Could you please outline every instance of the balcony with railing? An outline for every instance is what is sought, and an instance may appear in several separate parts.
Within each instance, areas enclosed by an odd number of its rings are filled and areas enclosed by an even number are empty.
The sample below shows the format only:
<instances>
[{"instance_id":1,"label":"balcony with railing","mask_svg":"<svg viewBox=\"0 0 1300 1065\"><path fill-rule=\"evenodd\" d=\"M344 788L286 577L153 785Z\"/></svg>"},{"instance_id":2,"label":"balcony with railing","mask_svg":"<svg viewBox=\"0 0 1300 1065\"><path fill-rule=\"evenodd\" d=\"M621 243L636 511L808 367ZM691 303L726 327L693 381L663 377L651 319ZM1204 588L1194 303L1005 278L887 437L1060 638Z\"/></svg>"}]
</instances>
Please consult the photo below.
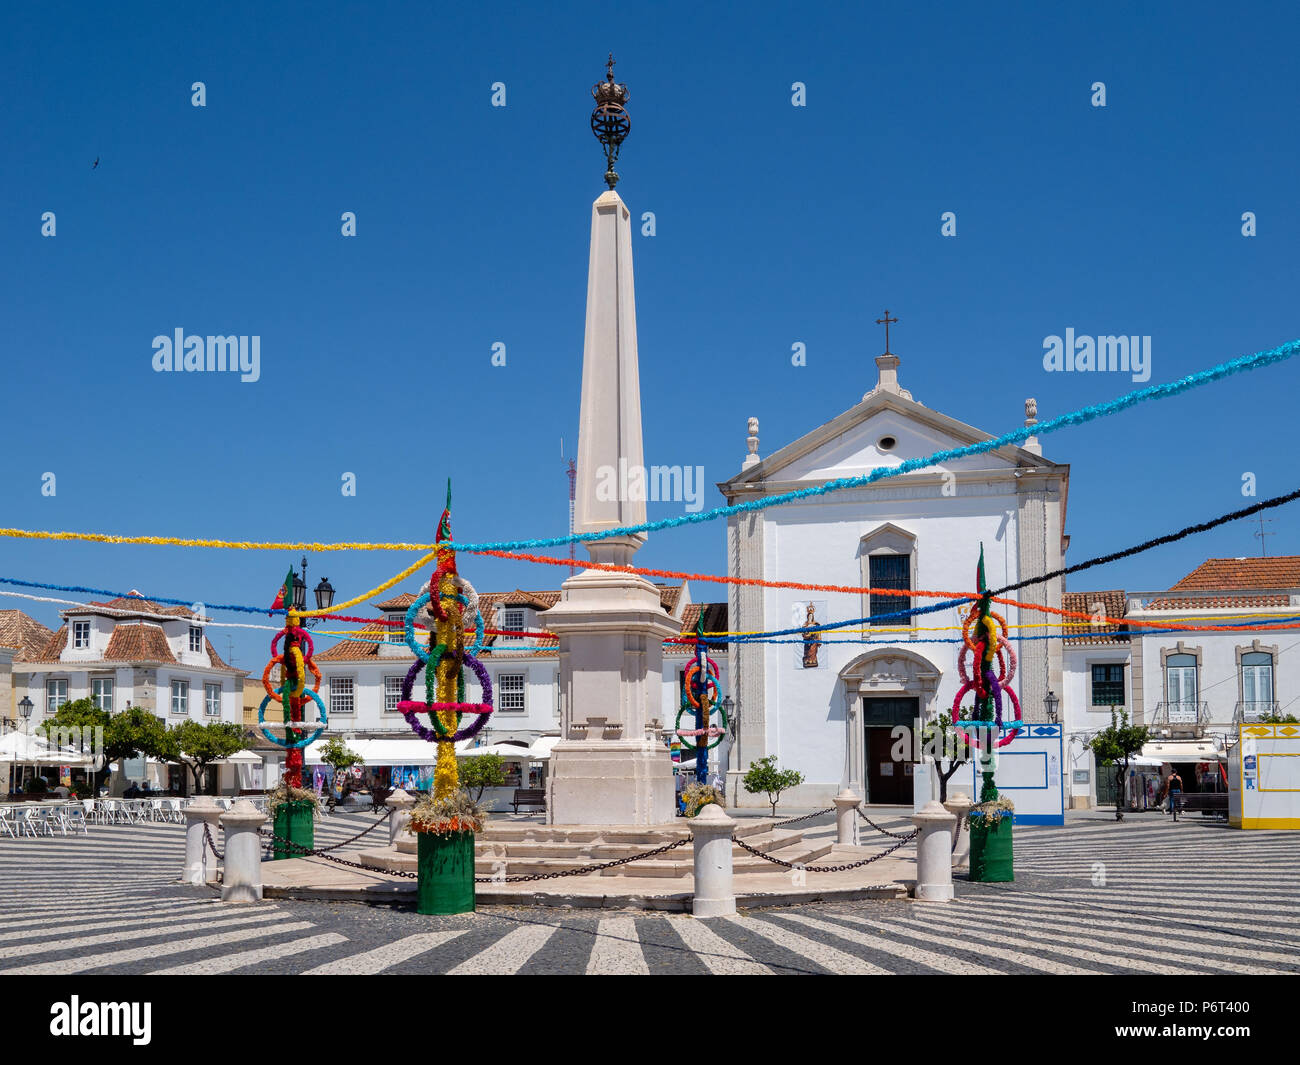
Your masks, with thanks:
<instances>
[{"instance_id":1,"label":"balcony with railing","mask_svg":"<svg viewBox=\"0 0 1300 1065\"><path fill-rule=\"evenodd\" d=\"M1200 734L1211 722L1211 714L1208 701L1182 701L1159 702L1148 720L1148 724L1156 728L1168 728L1171 732Z\"/></svg>"},{"instance_id":2,"label":"balcony with railing","mask_svg":"<svg viewBox=\"0 0 1300 1065\"><path fill-rule=\"evenodd\" d=\"M1280 714L1280 708L1279 703L1275 701L1245 701L1236 703L1232 724L1244 724L1264 722Z\"/></svg>"}]
</instances>

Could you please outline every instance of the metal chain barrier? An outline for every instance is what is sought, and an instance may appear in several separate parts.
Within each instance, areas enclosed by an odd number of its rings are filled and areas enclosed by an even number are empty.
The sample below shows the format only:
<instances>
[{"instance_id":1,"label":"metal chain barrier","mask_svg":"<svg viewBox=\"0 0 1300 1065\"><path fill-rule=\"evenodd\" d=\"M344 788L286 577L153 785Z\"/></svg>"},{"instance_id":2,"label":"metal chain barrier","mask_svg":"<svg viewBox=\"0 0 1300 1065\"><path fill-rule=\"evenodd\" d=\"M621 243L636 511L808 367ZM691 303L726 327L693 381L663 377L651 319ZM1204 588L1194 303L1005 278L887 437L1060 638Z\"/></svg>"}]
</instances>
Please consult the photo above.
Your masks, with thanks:
<instances>
[{"instance_id":1,"label":"metal chain barrier","mask_svg":"<svg viewBox=\"0 0 1300 1065\"><path fill-rule=\"evenodd\" d=\"M867 865L884 858L913 840L920 832L915 831L884 851L856 862L832 866L815 866L789 862L771 856L747 844L742 840L733 836L732 841L748 852L773 864L790 869L799 868L807 872L838 872L847 871Z\"/></svg>"},{"instance_id":2,"label":"metal chain barrier","mask_svg":"<svg viewBox=\"0 0 1300 1065\"><path fill-rule=\"evenodd\" d=\"M672 851L693 841L688 837L649 851L603 863L570 870L500 877L475 877L475 883L508 883L537 881L588 874L605 869L632 863ZM300 857L320 857L337 864L365 871L376 872L409 879L418 878L418 872L393 870L349 861L325 852L343 844L336 844L329 848L312 849L276 836L270 836L273 840L286 848L297 852ZM366 831L377 826L372 825Z\"/></svg>"},{"instance_id":3,"label":"metal chain barrier","mask_svg":"<svg viewBox=\"0 0 1300 1065\"><path fill-rule=\"evenodd\" d=\"M475 877L475 883L513 883L545 880L577 875L583 875L596 871L628 864L666 853L692 842L691 836L646 852L579 869L500 877Z\"/></svg>"},{"instance_id":4,"label":"metal chain barrier","mask_svg":"<svg viewBox=\"0 0 1300 1065\"><path fill-rule=\"evenodd\" d=\"M307 851L308 855L322 855L326 852L338 849L364 836L386 822L391 816L391 811L351 837L326 847L314 848ZM276 835L270 830L259 830L259 835L269 844L276 843L299 850L304 850L301 845L282 838Z\"/></svg>"},{"instance_id":5,"label":"metal chain barrier","mask_svg":"<svg viewBox=\"0 0 1300 1065\"><path fill-rule=\"evenodd\" d=\"M211 829L209 824L205 821L204 826L204 832L206 844L218 861L224 861L224 854L217 849L211 833Z\"/></svg>"},{"instance_id":6,"label":"metal chain barrier","mask_svg":"<svg viewBox=\"0 0 1300 1065\"><path fill-rule=\"evenodd\" d=\"M829 814L835 813L835 808L831 807L808 814L792 818L773 824L772 829L782 828L805 821L810 820Z\"/></svg>"},{"instance_id":7,"label":"metal chain barrier","mask_svg":"<svg viewBox=\"0 0 1300 1065\"><path fill-rule=\"evenodd\" d=\"M875 824L865 813L860 807L856 807L857 812L862 819L875 830L885 835L895 839L912 839L916 834L915 829L912 833L905 835L889 831Z\"/></svg>"}]
</instances>

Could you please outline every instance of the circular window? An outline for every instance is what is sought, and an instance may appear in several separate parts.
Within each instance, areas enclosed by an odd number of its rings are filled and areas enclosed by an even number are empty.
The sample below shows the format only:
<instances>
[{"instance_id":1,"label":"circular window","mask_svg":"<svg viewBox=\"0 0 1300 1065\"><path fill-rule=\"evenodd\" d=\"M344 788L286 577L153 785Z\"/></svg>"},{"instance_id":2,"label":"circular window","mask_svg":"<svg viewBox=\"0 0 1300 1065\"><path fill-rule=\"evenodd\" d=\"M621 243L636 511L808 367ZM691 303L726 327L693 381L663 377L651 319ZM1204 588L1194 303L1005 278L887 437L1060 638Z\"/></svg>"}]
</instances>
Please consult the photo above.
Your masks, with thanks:
<instances>
[{"instance_id":1,"label":"circular window","mask_svg":"<svg viewBox=\"0 0 1300 1065\"><path fill-rule=\"evenodd\" d=\"M896 439L892 436L884 436L878 440L878 448L882 451L891 451L896 445Z\"/></svg>"}]
</instances>

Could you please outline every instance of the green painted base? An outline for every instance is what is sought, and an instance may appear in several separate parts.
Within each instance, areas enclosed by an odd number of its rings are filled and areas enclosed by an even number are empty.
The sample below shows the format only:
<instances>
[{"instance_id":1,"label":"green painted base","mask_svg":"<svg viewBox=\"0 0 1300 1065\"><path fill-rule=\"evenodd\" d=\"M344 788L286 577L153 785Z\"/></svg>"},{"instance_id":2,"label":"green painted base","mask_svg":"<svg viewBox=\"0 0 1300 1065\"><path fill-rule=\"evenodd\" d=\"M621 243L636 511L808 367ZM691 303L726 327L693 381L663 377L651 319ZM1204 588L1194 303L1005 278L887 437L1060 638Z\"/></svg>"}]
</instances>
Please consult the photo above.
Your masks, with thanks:
<instances>
[{"instance_id":1,"label":"green painted base","mask_svg":"<svg viewBox=\"0 0 1300 1065\"><path fill-rule=\"evenodd\" d=\"M417 833L418 880L417 913L429 915L444 915L474 912L476 907L474 878L475 836L471 831L441 835Z\"/></svg>"},{"instance_id":2,"label":"green painted base","mask_svg":"<svg viewBox=\"0 0 1300 1065\"><path fill-rule=\"evenodd\" d=\"M283 803L276 808L272 831L276 837L309 849L314 847L314 813L315 803L301 801ZM273 842L272 860L301 857L301 852L280 842Z\"/></svg>"},{"instance_id":3,"label":"green painted base","mask_svg":"<svg viewBox=\"0 0 1300 1065\"><path fill-rule=\"evenodd\" d=\"M970 880L976 882L1009 882L1014 880L1013 853L1013 826L1011 817L1000 818L989 828L984 817L971 818L970 839Z\"/></svg>"}]
</instances>

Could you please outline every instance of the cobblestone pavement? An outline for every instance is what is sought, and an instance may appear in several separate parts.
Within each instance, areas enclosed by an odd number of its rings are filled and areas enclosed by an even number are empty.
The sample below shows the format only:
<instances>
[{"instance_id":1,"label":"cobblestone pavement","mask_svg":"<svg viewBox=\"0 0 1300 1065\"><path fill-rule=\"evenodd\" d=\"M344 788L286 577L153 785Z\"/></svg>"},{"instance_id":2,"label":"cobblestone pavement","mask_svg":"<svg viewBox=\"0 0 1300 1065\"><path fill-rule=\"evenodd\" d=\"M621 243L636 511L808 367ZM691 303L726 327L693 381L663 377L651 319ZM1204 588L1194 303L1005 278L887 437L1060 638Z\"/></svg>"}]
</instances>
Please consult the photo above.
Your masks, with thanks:
<instances>
[{"instance_id":1,"label":"cobblestone pavement","mask_svg":"<svg viewBox=\"0 0 1300 1065\"><path fill-rule=\"evenodd\" d=\"M175 825L92 826L88 835L0 840L0 973L575 973L1300 973L1299 887L1300 833L1236 831L1193 816L1176 824L1158 815L1132 816L1124 823L1096 814L1072 819L1065 827L1016 829L1017 880L1000 886L957 882L958 901L948 905L875 900L746 912L736 918L699 921L684 915L497 907L474 915L426 918L407 908L277 900L258 907L223 907L209 890L175 884L183 859L183 827ZM347 838L374 819L368 814L331 816L318 831L319 845ZM908 825L898 812L872 818L893 831Z\"/></svg>"}]
</instances>

